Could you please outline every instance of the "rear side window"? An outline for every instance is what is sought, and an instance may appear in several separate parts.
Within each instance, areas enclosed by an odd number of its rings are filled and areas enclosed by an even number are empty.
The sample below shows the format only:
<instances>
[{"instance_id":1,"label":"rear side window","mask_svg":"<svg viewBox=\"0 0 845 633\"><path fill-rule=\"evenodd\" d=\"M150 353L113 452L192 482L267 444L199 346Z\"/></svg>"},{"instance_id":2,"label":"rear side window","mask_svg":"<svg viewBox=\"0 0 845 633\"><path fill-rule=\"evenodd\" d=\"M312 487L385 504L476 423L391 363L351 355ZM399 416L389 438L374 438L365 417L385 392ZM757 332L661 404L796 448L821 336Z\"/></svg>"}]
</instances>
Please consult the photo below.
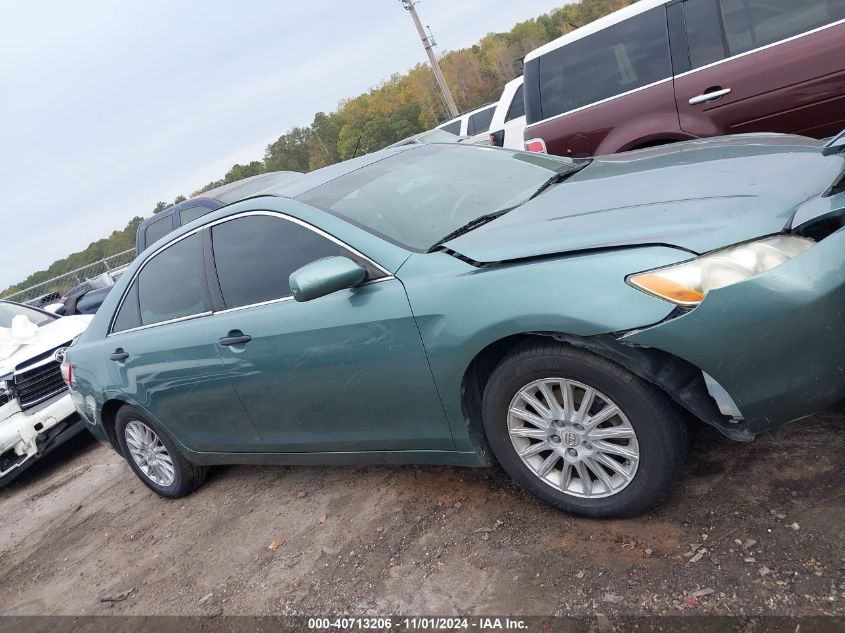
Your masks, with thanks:
<instances>
[{"instance_id":1,"label":"rear side window","mask_svg":"<svg viewBox=\"0 0 845 633\"><path fill-rule=\"evenodd\" d=\"M112 331L118 332L138 327L141 325L138 296L138 283L136 279L126 296L114 321Z\"/></svg>"},{"instance_id":2,"label":"rear side window","mask_svg":"<svg viewBox=\"0 0 845 633\"><path fill-rule=\"evenodd\" d=\"M143 326L165 321L199 314L211 310L203 267L201 242L198 233L177 242L156 255L145 264L137 278L140 319Z\"/></svg>"},{"instance_id":3,"label":"rear side window","mask_svg":"<svg viewBox=\"0 0 845 633\"><path fill-rule=\"evenodd\" d=\"M168 215L150 224L146 229L145 235L146 241L146 245L147 247L173 230L172 215L168 213Z\"/></svg>"},{"instance_id":4,"label":"rear side window","mask_svg":"<svg viewBox=\"0 0 845 633\"><path fill-rule=\"evenodd\" d=\"M788 38L845 18L845 0L719 0L729 55L735 55Z\"/></svg>"},{"instance_id":5,"label":"rear side window","mask_svg":"<svg viewBox=\"0 0 845 633\"><path fill-rule=\"evenodd\" d=\"M459 136L460 132L461 120L457 120L445 125L440 127L439 129L443 130L449 133Z\"/></svg>"},{"instance_id":6,"label":"rear side window","mask_svg":"<svg viewBox=\"0 0 845 633\"><path fill-rule=\"evenodd\" d=\"M180 225L184 225L212 211L210 208L202 206L197 206L181 210L180 213Z\"/></svg>"},{"instance_id":7,"label":"rear side window","mask_svg":"<svg viewBox=\"0 0 845 633\"><path fill-rule=\"evenodd\" d=\"M525 115L524 90L524 85L520 85L515 93L508 110L504 121L507 122Z\"/></svg>"},{"instance_id":8,"label":"rear side window","mask_svg":"<svg viewBox=\"0 0 845 633\"><path fill-rule=\"evenodd\" d=\"M721 60L726 56L726 43L721 23L721 18L718 0L688 0L684 5L684 18L687 34L691 67L696 68Z\"/></svg>"},{"instance_id":9,"label":"rear side window","mask_svg":"<svg viewBox=\"0 0 845 633\"><path fill-rule=\"evenodd\" d=\"M468 127L467 134L471 136L474 135L488 132L490 127L495 108L495 106L492 106L470 116L468 120Z\"/></svg>"},{"instance_id":10,"label":"rear side window","mask_svg":"<svg viewBox=\"0 0 845 633\"><path fill-rule=\"evenodd\" d=\"M343 254L339 245L307 228L280 218L262 215L240 217L211 227L216 269L226 308L234 308L290 296L289 277L291 273L306 264L321 258Z\"/></svg>"},{"instance_id":11,"label":"rear side window","mask_svg":"<svg viewBox=\"0 0 845 633\"><path fill-rule=\"evenodd\" d=\"M539 93L541 97L541 111L543 118L554 116L651 84L671 76L671 66L665 9L661 6L563 46L546 54L539 59Z\"/></svg>"}]
</instances>

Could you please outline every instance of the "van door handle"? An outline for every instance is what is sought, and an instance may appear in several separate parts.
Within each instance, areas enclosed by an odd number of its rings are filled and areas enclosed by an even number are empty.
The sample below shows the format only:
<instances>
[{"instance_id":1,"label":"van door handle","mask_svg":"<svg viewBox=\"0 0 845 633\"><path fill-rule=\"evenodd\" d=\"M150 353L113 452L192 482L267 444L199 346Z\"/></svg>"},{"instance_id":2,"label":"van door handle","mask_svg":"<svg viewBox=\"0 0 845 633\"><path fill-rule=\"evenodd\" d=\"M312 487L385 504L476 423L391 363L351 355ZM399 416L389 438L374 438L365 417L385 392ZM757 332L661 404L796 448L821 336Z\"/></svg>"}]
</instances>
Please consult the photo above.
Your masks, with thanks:
<instances>
[{"instance_id":1,"label":"van door handle","mask_svg":"<svg viewBox=\"0 0 845 633\"><path fill-rule=\"evenodd\" d=\"M698 95L689 99L689 105L695 105L702 104L711 101L713 101L731 93L733 91L729 88L722 89L719 89Z\"/></svg>"},{"instance_id":2,"label":"van door handle","mask_svg":"<svg viewBox=\"0 0 845 633\"><path fill-rule=\"evenodd\" d=\"M109 358L114 361L122 361L128 359L129 353L120 348L118 348L115 352L111 354Z\"/></svg>"},{"instance_id":3,"label":"van door handle","mask_svg":"<svg viewBox=\"0 0 845 633\"><path fill-rule=\"evenodd\" d=\"M241 335L237 336L233 336L220 338L218 342L221 346L231 346L245 344L251 341L252 337L249 335Z\"/></svg>"}]
</instances>

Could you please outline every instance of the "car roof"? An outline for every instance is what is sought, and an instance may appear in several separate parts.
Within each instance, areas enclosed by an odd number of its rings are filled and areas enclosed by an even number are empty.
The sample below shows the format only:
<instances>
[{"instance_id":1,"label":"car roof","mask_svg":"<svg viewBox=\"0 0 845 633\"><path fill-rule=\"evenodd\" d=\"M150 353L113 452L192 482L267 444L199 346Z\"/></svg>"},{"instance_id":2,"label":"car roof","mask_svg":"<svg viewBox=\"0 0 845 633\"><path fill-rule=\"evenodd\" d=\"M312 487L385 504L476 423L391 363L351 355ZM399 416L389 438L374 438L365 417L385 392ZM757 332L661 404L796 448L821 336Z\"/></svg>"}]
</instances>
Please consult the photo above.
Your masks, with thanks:
<instances>
[{"instance_id":1,"label":"car roof","mask_svg":"<svg viewBox=\"0 0 845 633\"><path fill-rule=\"evenodd\" d=\"M224 204L228 204L257 194L264 189L288 183L304 175L302 172L290 171L275 171L256 175L217 187L202 193L202 197L214 199Z\"/></svg>"},{"instance_id":2,"label":"car roof","mask_svg":"<svg viewBox=\"0 0 845 633\"><path fill-rule=\"evenodd\" d=\"M640 0L640 1L625 7L574 30L532 51L525 56L524 64L530 61L578 40L652 9L667 4L673 0Z\"/></svg>"},{"instance_id":3,"label":"car roof","mask_svg":"<svg viewBox=\"0 0 845 633\"><path fill-rule=\"evenodd\" d=\"M439 129L456 121L458 121L491 107L495 107L498 102L490 102L474 109L463 113L455 117L437 125L435 129Z\"/></svg>"}]
</instances>

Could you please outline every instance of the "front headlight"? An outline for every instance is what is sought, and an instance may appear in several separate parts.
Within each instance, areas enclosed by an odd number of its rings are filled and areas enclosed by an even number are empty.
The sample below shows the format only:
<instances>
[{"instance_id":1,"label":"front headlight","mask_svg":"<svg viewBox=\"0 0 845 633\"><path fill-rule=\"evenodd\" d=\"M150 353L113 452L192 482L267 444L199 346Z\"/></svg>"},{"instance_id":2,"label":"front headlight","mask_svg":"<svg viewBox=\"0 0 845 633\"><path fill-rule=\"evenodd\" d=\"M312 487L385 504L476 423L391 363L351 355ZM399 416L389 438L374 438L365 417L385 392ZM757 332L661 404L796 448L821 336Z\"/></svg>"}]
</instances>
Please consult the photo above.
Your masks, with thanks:
<instances>
[{"instance_id":1,"label":"front headlight","mask_svg":"<svg viewBox=\"0 0 845 633\"><path fill-rule=\"evenodd\" d=\"M722 249L679 264L631 275L626 279L630 284L643 291L679 305L688 306L698 305L709 291L743 281L772 269L798 255L816 243L812 240L792 235L779 235Z\"/></svg>"}]
</instances>

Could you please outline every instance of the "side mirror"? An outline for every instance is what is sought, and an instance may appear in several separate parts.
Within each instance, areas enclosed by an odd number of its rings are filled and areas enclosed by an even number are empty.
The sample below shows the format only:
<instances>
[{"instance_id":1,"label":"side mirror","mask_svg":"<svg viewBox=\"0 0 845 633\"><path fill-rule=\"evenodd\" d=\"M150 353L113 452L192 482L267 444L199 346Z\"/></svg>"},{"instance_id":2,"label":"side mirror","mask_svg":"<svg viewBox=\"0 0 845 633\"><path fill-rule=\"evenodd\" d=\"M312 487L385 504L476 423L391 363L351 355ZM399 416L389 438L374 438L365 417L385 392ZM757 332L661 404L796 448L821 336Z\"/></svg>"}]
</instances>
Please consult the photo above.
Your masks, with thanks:
<instances>
[{"instance_id":1,"label":"side mirror","mask_svg":"<svg viewBox=\"0 0 845 633\"><path fill-rule=\"evenodd\" d=\"M290 288L296 301L303 302L318 298L340 290L350 288L364 281L367 273L365 269L357 263L346 257L338 256L333 256L320 259L305 265L295 271L290 275L289 282Z\"/></svg>"}]
</instances>

